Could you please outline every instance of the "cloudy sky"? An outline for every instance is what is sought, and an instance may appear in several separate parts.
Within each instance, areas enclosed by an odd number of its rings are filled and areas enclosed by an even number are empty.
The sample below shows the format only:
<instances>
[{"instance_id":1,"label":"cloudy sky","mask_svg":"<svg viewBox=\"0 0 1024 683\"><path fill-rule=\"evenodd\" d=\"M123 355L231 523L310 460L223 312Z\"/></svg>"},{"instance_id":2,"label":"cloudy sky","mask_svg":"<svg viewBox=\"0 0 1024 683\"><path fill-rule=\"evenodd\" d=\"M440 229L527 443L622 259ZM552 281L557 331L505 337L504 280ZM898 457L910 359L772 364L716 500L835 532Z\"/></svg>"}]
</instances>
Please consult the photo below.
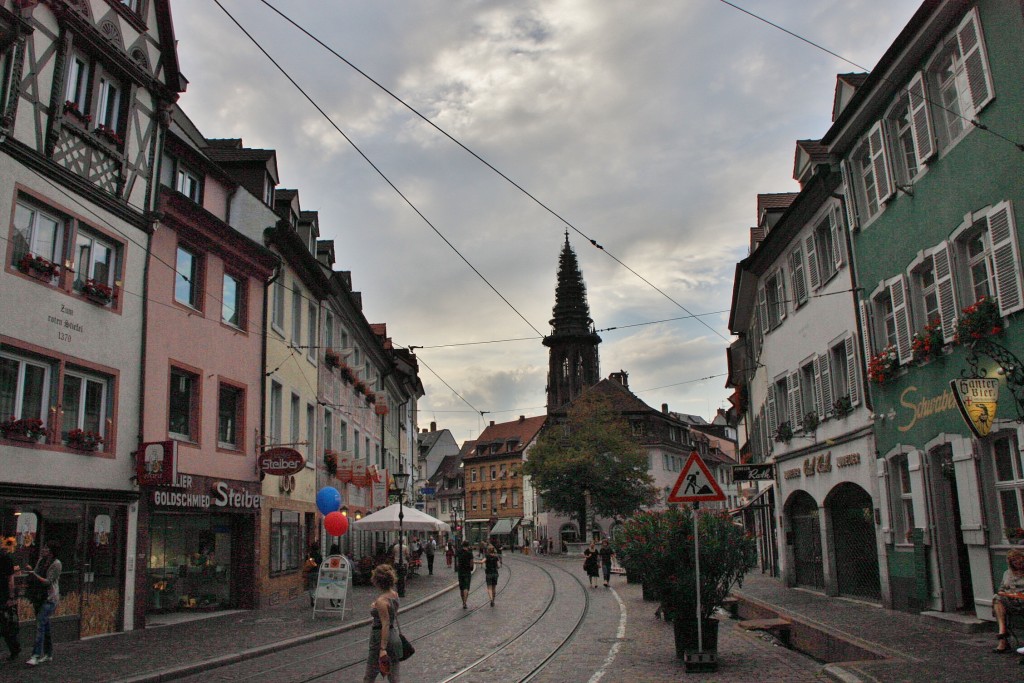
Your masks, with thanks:
<instances>
[{"instance_id":1,"label":"cloudy sky","mask_svg":"<svg viewBox=\"0 0 1024 683\"><path fill-rule=\"evenodd\" d=\"M539 337L550 330L558 257L567 227L588 287L591 315L601 333L601 375L626 369L631 389L649 405L708 417L725 402L724 378L728 312L735 263L745 256L758 193L796 191L792 170L795 140L820 137L829 127L835 74L860 70L719 0L646 0L642 3L592 0L266 0L218 0L332 120L319 113L218 6L209 0L174 0L173 11L182 69L190 83L180 103L207 137L241 137L247 146L277 149L282 187L299 188L302 209L319 211L323 238L334 239L339 269L350 270L369 322L385 322L396 345L415 346L425 391L418 423L449 428L459 442L476 437L489 420L504 421L544 413L547 355ZM916 9L920 0L737 0L733 3L865 67L872 67ZM284 14L530 193L533 200L285 20Z\"/></svg>"}]
</instances>

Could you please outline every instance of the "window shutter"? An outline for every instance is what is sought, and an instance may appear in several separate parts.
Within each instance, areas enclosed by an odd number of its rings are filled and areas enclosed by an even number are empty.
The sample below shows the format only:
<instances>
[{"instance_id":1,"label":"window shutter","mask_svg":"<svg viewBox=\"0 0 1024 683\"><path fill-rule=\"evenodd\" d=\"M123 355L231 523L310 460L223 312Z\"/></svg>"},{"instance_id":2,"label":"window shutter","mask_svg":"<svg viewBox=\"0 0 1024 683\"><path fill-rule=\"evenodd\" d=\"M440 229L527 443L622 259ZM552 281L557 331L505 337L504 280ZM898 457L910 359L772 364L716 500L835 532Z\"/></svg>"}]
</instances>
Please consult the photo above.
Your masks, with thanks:
<instances>
[{"instance_id":1,"label":"window shutter","mask_svg":"<svg viewBox=\"0 0 1024 683\"><path fill-rule=\"evenodd\" d=\"M906 296L907 292L906 279L903 274L892 280L888 285L892 302L896 332L898 361L902 364L909 362L913 357L910 329L910 320L908 304Z\"/></svg>"},{"instance_id":2,"label":"window shutter","mask_svg":"<svg viewBox=\"0 0 1024 683\"><path fill-rule=\"evenodd\" d=\"M855 344L852 336L848 336L845 340L845 347L847 366L847 382L850 400L852 405L858 405L860 401L860 395L858 379L859 375L858 371L858 367L856 363Z\"/></svg>"},{"instance_id":3,"label":"window shutter","mask_svg":"<svg viewBox=\"0 0 1024 683\"><path fill-rule=\"evenodd\" d=\"M1001 315L1005 316L1024 307L1024 297L1022 297L1022 286L1019 249L1016 237L1016 227L1010 202L1001 202L988 212L989 229L992 246L997 298Z\"/></svg>"},{"instance_id":4,"label":"window shutter","mask_svg":"<svg viewBox=\"0 0 1024 683\"><path fill-rule=\"evenodd\" d=\"M819 286L819 275L817 263L817 255L815 249L815 240L812 232L805 239L805 252L807 255L807 267L811 291L816 290Z\"/></svg>"},{"instance_id":5,"label":"window shutter","mask_svg":"<svg viewBox=\"0 0 1024 683\"><path fill-rule=\"evenodd\" d=\"M861 300L859 302L861 317L861 336L862 346L866 361L874 355L872 348L872 333L874 329L873 325L872 312L871 307L868 302Z\"/></svg>"},{"instance_id":6,"label":"window shutter","mask_svg":"<svg viewBox=\"0 0 1024 683\"><path fill-rule=\"evenodd\" d=\"M924 72L918 72L911 81L908 89L911 124L911 129L914 145L916 160L919 169L936 154L936 147L933 127L927 93L927 87Z\"/></svg>"},{"instance_id":7,"label":"window shutter","mask_svg":"<svg viewBox=\"0 0 1024 683\"><path fill-rule=\"evenodd\" d=\"M768 310L766 292L764 286L758 288L758 301L757 306L760 329L762 334L766 334L769 329Z\"/></svg>"},{"instance_id":8,"label":"window shutter","mask_svg":"<svg viewBox=\"0 0 1024 683\"><path fill-rule=\"evenodd\" d=\"M785 284L784 269L780 267L776 275L776 292L779 316L779 323L787 317L788 306Z\"/></svg>"},{"instance_id":9,"label":"window shutter","mask_svg":"<svg viewBox=\"0 0 1024 683\"><path fill-rule=\"evenodd\" d=\"M776 407L774 385L769 385L766 404L767 411L768 429L769 433L774 434L778 425L778 419Z\"/></svg>"},{"instance_id":10,"label":"window shutter","mask_svg":"<svg viewBox=\"0 0 1024 683\"><path fill-rule=\"evenodd\" d=\"M815 406L822 420L831 407L824 404L821 383L820 356L815 356L812 361L813 375L814 379L813 384L813 388L815 395Z\"/></svg>"},{"instance_id":11,"label":"window shutter","mask_svg":"<svg viewBox=\"0 0 1024 683\"><path fill-rule=\"evenodd\" d=\"M951 342L955 336L957 319L959 310L956 299L953 277L953 268L952 253L949 243L945 241L932 250L937 295L941 326L944 342Z\"/></svg>"},{"instance_id":12,"label":"window shutter","mask_svg":"<svg viewBox=\"0 0 1024 683\"><path fill-rule=\"evenodd\" d=\"M843 229L842 219L839 212L838 207L833 207L829 213L830 230L831 230L833 245L833 261L837 271L843 266L845 259L845 232Z\"/></svg>"},{"instance_id":13,"label":"window shutter","mask_svg":"<svg viewBox=\"0 0 1024 683\"><path fill-rule=\"evenodd\" d=\"M802 250L799 246L790 253L790 268L795 298L798 305L802 304L807 298L807 286L805 278Z\"/></svg>"},{"instance_id":14,"label":"window shutter","mask_svg":"<svg viewBox=\"0 0 1024 683\"><path fill-rule=\"evenodd\" d=\"M961 52L973 107L972 118L976 118L977 113L993 98L993 85L985 51L977 8L969 12L956 31L957 38Z\"/></svg>"},{"instance_id":15,"label":"window shutter","mask_svg":"<svg viewBox=\"0 0 1024 683\"><path fill-rule=\"evenodd\" d=\"M848 161L843 160L840 164L844 187L844 203L848 224L851 230L857 230L860 226L857 208L857 201L852 172Z\"/></svg>"},{"instance_id":16,"label":"window shutter","mask_svg":"<svg viewBox=\"0 0 1024 683\"><path fill-rule=\"evenodd\" d=\"M798 373L795 372L788 375L787 380L789 400L789 413L791 426L795 428L801 422L801 409L802 405Z\"/></svg>"},{"instance_id":17,"label":"window shutter","mask_svg":"<svg viewBox=\"0 0 1024 683\"><path fill-rule=\"evenodd\" d=\"M818 364L820 368L820 389L822 398L822 402L826 411L831 410L834 400L831 383L830 363L828 353L818 356Z\"/></svg>"},{"instance_id":18,"label":"window shutter","mask_svg":"<svg viewBox=\"0 0 1024 683\"><path fill-rule=\"evenodd\" d=\"M886 146L886 135L883 128L883 121L877 121L868 133L869 152L880 203L886 201L892 197L894 190Z\"/></svg>"}]
</instances>

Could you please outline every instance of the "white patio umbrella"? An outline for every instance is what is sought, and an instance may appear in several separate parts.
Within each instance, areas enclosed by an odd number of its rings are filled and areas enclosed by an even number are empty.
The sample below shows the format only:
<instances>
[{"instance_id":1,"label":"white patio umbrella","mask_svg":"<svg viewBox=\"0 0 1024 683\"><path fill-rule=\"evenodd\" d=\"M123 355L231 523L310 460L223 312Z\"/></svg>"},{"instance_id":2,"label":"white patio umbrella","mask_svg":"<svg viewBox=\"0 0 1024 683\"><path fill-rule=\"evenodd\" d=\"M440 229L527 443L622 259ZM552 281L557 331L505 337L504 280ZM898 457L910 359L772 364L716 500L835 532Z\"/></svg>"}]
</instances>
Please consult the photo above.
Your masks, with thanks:
<instances>
[{"instance_id":1,"label":"white patio umbrella","mask_svg":"<svg viewBox=\"0 0 1024 683\"><path fill-rule=\"evenodd\" d=\"M352 523L354 529L362 531L399 531L399 504L395 503ZM446 532L450 530L450 525L416 509L401 505L403 515L402 526L405 530Z\"/></svg>"}]
</instances>

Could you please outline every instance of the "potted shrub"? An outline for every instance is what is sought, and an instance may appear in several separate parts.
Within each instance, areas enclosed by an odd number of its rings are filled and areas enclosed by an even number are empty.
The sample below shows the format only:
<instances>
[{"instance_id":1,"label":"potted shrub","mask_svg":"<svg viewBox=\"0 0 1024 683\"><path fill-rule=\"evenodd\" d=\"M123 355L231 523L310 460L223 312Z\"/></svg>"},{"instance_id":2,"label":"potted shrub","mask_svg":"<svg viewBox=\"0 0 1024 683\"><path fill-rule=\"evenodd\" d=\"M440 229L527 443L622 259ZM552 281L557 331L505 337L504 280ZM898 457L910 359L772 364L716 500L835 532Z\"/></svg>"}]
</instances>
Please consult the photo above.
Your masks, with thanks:
<instances>
[{"instance_id":1,"label":"potted shrub","mask_svg":"<svg viewBox=\"0 0 1024 683\"><path fill-rule=\"evenodd\" d=\"M895 346L890 344L877 354L871 357L868 364L868 374L870 381L880 385L884 384L889 381L895 376L899 366L898 355Z\"/></svg>"},{"instance_id":2,"label":"potted shrub","mask_svg":"<svg viewBox=\"0 0 1024 683\"><path fill-rule=\"evenodd\" d=\"M104 442L104 438L99 434L92 431L88 431L76 428L70 431L67 436L67 443L69 447L79 450L89 452L96 451Z\"/></svg>"},{"instance_id":3,"label":"potted shrub","mask_svg":"<svg viewBox=\"0 0 1024 683\"><path fill-rule=\"evenodd\" d=\"M834 415L838 418L843 418L851 412L853 407L851 399L849 395L844 395L834 401L832 406Z\"/></svg>"},{"instance_id":4,"label":"potted shrub","mask_svg":"<svg viewBox=\"0 0 1024 683\"><path fill-rule=\"evenodd\" d=\"M815 431L820 422L817 412L812 410L807 412L803 417L801 423L805 433L809 433Z\"/></svg>"},{"instance_id":5,"label":"potted shrub","mask_svg":"<svg viewBox=\"0 0 1024 683\"><path fill-rule=\"evenodd\" d=\"M983 296L975 303L963 309L957 323L957 329L955 337L957 342L966 344L984 338L1001 334L1003 330L1002 322L996 300L988 297Z\"/></svg>"},{"instance_id":6,"label":"potted shrub","mask_svg":"<svg viewBox=\"0 0 1024 683\"><path fill-rule=\"evenodd\" d=\"M46 429L41 419L29 418L17 419L12 416L0 424L0 435L7 439L26 442L38 442L41 437L45 436Z\"/></svg>"},{"instance_id":7,"label":"potted shrub","mask_svg":"<svg viewBox=\"0 0 1024 683\"><path fill-rule=\"evenodd\" d=\"M943 345L943 337L940 320L934 320L925 325L921 331L915 333L912 339L913 359L919 363L926 363L940 355Z\"/></svg>"},{"instance_id":8,"label":"potted shrub","mask_svg":"<svg viewBox=\"0 0 1024 683\"><path fill-rule=\"evenodd\" d=\"M653 560L663 548L660 513L648 511L639 513L625 523L615 542L616 557L625 570L628 581L642 583L644 591L644 599L652 600L656 590L652 582L647 578L654 575Z\"/></svg>"},{"instance_id":9,"label":"potted shrub","mask_svg":"<svg viewBox=\"0 0 1024 683\"><path fill-rule=\"evenodd\" d=\"M793 430L791 425L788 421L784 421L778 424L774 437L774 441L787 443L793 438Z\"/></svg>"}]
</instances>

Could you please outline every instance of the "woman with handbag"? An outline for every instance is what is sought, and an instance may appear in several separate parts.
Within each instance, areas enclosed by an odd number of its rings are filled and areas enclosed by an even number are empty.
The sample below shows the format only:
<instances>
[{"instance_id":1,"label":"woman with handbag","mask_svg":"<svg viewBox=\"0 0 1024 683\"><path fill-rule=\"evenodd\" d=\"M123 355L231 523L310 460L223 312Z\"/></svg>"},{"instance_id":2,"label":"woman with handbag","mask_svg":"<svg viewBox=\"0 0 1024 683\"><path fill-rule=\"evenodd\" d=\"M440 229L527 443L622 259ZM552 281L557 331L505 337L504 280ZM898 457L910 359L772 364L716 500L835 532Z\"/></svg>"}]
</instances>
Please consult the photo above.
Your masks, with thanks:
<instances>
[{"instance_id":1,"label":"woman with handbag","mask_svg":"<svg viewBox=\"0 0 1024 683\"><path fill-rule=\"evenodd\" d=\"M45 597L42 603L34 602L36 608L37 632L32 655L26 663L31 666L52 660L53 651L50 619L56 610L60 596L59 581L62 569L61 561L57 557L59 546L56 541L50 541L41 549L40 558L35 569L28 576L29 586L45 589Z\"/></svg>"},{"instance_id":2,"label":"woman with handbag","mask_svg":"<svg viewBox=\"0 0 1024 683\"><path fill-rule=\"evenodd\" d=\"M373 622L364 678L364 683L373 683L380 673L391 683L400 683L400 661L405 658L397 622L399 603L398 596L394 589L397 582L397 575L391 565L381 564L374 568L370 582L381 592L371 605L371 615Z\"/></svg>"}]
</instances>

